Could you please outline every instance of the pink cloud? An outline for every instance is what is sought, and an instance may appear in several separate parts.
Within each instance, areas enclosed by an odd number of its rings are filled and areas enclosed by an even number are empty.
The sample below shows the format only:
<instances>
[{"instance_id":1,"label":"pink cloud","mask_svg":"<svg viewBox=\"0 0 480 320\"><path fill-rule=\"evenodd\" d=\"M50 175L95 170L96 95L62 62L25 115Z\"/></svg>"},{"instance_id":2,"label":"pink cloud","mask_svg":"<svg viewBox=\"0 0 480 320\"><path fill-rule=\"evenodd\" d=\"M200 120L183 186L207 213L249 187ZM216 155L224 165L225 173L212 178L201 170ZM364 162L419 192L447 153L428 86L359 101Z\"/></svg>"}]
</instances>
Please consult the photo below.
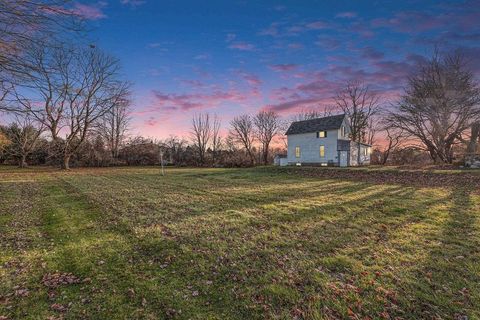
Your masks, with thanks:
<instances>
[{"instance_id":1,"label":"pink cloud","mask_svg":"<svg viewBox=\"0 0 480 320\"><path fill-rule=\"evenodd\" d=\"M315 42L315 44L324 49L329 50L335 50L339 48L340 48L341 42L337 38L326 36L321 36L323 37L319 37L318 41Z\"/></svg>"},{"instance_id":2,"label":"pink cloud","mask_svg":"<svg viewBox=\"0 0 480 320\"><path fill-rule=\"evenodd\" d=\"M371 25L375 28L381 27L394 29L396 31L406 33L415 33L427 31L443 27L450 26L456 21L463 20L464 17L456 17L452 14L447 14L437 15L424 12L410 11L396 13L393 17L387 18L379 18L372 20ZM477 14L476 18L480 18Z\"/></svg>"},{"instance_id":3,"label":"pink cloud","mask_svg":"<svg viewBox=\"0 0 480 320\"><path fill-rule=\"evenodd\" d=\"M314 81L305 84L297 85L296 89L311 96L315 96L330 97L334 95L336 90L339 88L339 84L328 80L324 78L320 78Z\"/></svg>"},{"instance_id":4,"label":"pink cloud","mask_svg":"<svg viewBox=\"0 0 480 320\"><path fill-rule=\"evenodd\" d=\"M315 30L320 30L329 28L333 27L328 23L324 21L318 20L317 21L307 22L309 23L302 22L296 23L276 22L271 23L268 27L263 29L258 32L258 35L267 36L271 36L276 38L285 37L297 36L301 33L310 31Z\"/></svg>"},{"instance_id":5,"label":"pink cloud","mask_svg":"<svg viewBox=\"0 0 480 320\"><path fill-rule=\"evenodd\" d=\"M269 68L277 72L285 72L293 70L297 68L299 66L295 64L277 64L275 65L270 65Z\"/></svg>"},{"instance_id":6,"label":"pink cloud","mask_svg":"<svg viewBox=\"0 0 480 320\"><path fill-rule=\"evenodd\" d=\"M256 87L261 85L262 83L261 79L257 76L253 74L249 73L241 73L241 76L246 80L249 85Z\"/></svg>"},{"instance_id":7,"label":"pink cloud","mask_svg":"<svg viewBox=\"0 0 480 320\"><path fill-rule=\"evenodd\" d=\"M384 58L385 54L382 52L370 46L361 49L362 55L363 58L371 60L379 60Z\"/></svg>"},{"instance_id":8,"label":"pink cloud","mask_svg":"<svg viewBox=\"0 0 480 320\"><path fill-rule=\"evenodd\" d=\"M192 87L192 88L199 89L204 89L208 86L202 82L198 80L188 79L183 79L185 80L181 80L181 82Z\"/></svg>"},{"instance_id":9,"label":"pink cloud","mask_svg":"<svg viewBox=\"0 0 480 320\"><path fill-rule=\"evenodd\" d=\"M75 3L71 12L85 19L90 20L97 20L102 19L108 17L103 13L102 9L105 5L105 3L101 2L100 2L96 5L88 5L79 3Z\"/></svg>"},{"instance_id":10,"label":"pink cloud","mask_svg":"<svg viewBox=\"0 0 480 320\"><path fill-rule=\"evenodd\" d=\"M314 73L306 73L302 74L304 82L290 87L282 87L273 91L269 99L274 102L267 107L282 113L289 113L308 108L334 105L334 95L344 86L347 81L357 81L362 82L369 86L372 91L380 93L383 99L388 99L393 100L397 98L408 76L415 70L417 64L422 58L413 54L405 57L405 61L385 61L380 58L384 56L376 51L372 53L370 49L366 50L359 50L360 54L370 53L376 59L372 59L370 65L367 69L356 67L352 65L342 65L336 64Z\"/></svg>"},{"instance_id":11,"label":"pink cloud","mask_svg":"<svg viewBox=\"0 0 480 320\"><path fill-rule=\"evenodd\" d=\"M295 50L299 50L304 48L304 45L300 43L291 43L286 46L290 49Z\"/></svg>"},{"instance_id":12,"label":"pink cloud","mask_svg":"<svg viewBox=\"0 0 480 320\"><path fill-rule=\"evenodd\" d=\"M305 98L307 99L302 99L294 100L274 105L270 105L265 107L266 109L273 110L279 112L288 112L286 111L293 112L291 111L306 109L321 105L323 100L319 99L311 98Z\"/></svg>"},{"instance_id":13,"label":"pink cloud","mask_svg":"<svg viewBox=\"0 0 480 320\"><path fill-rule=\"evenodd\" d=\"M339 18L353 18L357 17L357 13L355 12L343 12L339 13L334 17Z\"/></svg>"},{"instance_id":14,"label":"pink cloud","mask_svg":"<svg viewBox=\"0 0 480 320\"><path fill-rule=\"evenodd\" d=\"M317 21L306 24L305 26L307 29L316 30L328 28L329 26L326 22L320 21Z\"/></svg>"},{"instance_id":15,"label":"pink cloud","mask_svg":"<svg viewBox=\"0 0 480 320\"><path fill-rule=\"evenodd\" d=\"M277 23L271 23L269 27L262 30L258 33L259 35L268 36L272 36L274 37L278 35L279 33L279 24Z\"/></svg>"},{"instance_id":16,"label":"pink cloud","mask_svg":"<svg viewBox=\"0 0 480 320\"><path fill-rule=\"evenodd\" d=\"M159 122L155 117L149 117L144 123L146 126L153 127L157 126Z\"/></svg>"},{"instance_id":17,"label":"pink cloud","mask_svg":"<svg viewBox=\"0 0 480 320\"><path fill-rule=\"evenodd\" d=\"M159 91L154 91L155 104L157 108L164 111L167 110L180 110L187 111L193 109L202 109L216 107L225 102L237 102L237 103L245 101L247 97L235 91L222 91L218 90L211 93L174 94L172 92L171 94L163 93Z\"/></svg>"}]
</instances>

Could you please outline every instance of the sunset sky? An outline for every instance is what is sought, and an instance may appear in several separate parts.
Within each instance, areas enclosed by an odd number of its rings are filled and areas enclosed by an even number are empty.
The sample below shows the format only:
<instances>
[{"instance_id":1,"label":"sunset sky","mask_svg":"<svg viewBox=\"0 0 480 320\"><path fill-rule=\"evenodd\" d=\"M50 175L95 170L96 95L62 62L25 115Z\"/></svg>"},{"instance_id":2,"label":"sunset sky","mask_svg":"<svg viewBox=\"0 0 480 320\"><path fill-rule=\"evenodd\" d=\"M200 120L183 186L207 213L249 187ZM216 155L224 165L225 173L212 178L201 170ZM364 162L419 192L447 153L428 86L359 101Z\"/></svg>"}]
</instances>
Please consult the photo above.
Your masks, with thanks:
<instances>
[{"instance_id":1,"label":"sunset sky","mask_svg":"<svg viewBox=\"0 0 480 320\"><path fill-rule=\"evenodd\" d=\"M254 113L262 108L270 108L285 116L307 107L330 105L334 92L348 80L361 80L383 95L386 104L394 100L417 63L432 53L435 44L444 50L460 48L470 60L475 72L480 73L480 1L340 1L204 1L108 0L76 2L76 10L87 18L91 27L90 36L98 46L121 60L125 78L134 83L133 124L132 134L163 138L171 134L187 135L192 114L200 112L218 113L225 128L233 116L245 113Z\"/></svg>"}]
</instances>

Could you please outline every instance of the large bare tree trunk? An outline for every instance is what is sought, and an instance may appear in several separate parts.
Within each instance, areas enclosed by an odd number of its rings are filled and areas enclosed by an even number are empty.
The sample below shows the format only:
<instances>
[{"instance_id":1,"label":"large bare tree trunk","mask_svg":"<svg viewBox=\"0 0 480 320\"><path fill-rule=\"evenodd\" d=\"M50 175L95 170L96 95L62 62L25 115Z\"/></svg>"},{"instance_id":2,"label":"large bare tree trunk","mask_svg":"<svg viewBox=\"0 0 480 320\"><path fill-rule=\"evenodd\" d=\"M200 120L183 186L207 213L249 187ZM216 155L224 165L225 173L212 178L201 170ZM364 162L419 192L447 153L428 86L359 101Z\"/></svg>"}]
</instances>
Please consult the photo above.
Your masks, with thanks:
<instances>
[{"instance_id":1,"label":"large bare tree trunk","mask_svg":"<svg viewBox=\"0 0 480 320\"><path fill-rule=\"evenodd\" d=\"M467 148L467 152L468 154L472 154L476 153L477 148L477 144L479 140L480 136L480 122L472 124L471 130L471 134L470 141Z\"/></svg>"},{"instance_id":2,"label":"large bare tree trunk","mask_svg":"<svg viewBox=\"0 0 480 320\"><path fill-rule=\"evenodd\" d=\"M216 114L215 114L213 119L212 130L212 149L213 161L213 165L215 165L218 160L217 154L219 151L221 147L221 141L220 132L221 124L220 120Z\"/></svg>"},{"instance_id":3,"label":"large bare tree trunk","mask_svg":"<svg viewBox=\"0 0 480 320\"><path fill-rule=\"evenodd\" d=\"M71 169L70 168L70 161L71 155L69 154L65 155L64 156L62 165L62 169L67 170Z\"/></svg>"},{"instance_id":4,"label":"large bare tree trunk","mask_svg":"<svg viewBox=\"0 0 480 320\"><path fill-rule=\"evenodd\" d=\"M22 155L22 156L19 162L19 167L22 168L26 168L28 165L26 161L26 155Z\"/></svg>"}]
</instances>

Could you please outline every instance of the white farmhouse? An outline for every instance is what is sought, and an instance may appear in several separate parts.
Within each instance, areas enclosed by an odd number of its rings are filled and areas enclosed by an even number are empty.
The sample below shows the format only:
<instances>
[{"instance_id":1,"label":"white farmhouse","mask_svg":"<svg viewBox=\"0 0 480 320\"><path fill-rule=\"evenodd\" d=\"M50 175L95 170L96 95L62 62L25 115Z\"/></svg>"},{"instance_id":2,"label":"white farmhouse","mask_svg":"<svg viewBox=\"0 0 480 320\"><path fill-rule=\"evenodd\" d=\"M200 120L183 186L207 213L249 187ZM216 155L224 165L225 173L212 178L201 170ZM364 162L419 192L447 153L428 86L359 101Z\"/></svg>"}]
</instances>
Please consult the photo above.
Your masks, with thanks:
<instances>
[{"instance_id":1,"label":"white farmhouse","mask_svg":"<svg viewBox=\"0 0 480 320\"><path fill-rule=\"evenodd\" d=\"M351 141L349 137L350 133L350 126L345 114L338 115L293 122L290 126L286 133L288 145L287 160L288 165L300 165L341 166L341 167L363 165L368 165L370 161L371 146L367 144Z\"/></svg>"}]
</instances>

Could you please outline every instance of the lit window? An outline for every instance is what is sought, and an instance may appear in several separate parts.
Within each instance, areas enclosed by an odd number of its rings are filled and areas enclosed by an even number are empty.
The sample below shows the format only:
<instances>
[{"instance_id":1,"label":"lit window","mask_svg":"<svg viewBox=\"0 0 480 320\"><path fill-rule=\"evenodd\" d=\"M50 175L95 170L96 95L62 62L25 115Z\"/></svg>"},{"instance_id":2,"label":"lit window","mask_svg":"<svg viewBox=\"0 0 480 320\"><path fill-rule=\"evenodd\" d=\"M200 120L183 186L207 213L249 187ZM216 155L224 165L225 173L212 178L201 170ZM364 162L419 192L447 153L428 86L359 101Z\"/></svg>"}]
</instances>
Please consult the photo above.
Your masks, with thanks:
<instances>
[{"instance_id":1,"label":"lit window","mask_svg":"<svg viewBox=\"0 0 480 320\"><path fill-rule=\"evenodd\" d=\"M321 158L325 157L325 146L321 145L323 146L320 146L319 153Z\"/></svg>"},{"instance_id":2,"label":"lit window","mask_svg":"<svg viewBox=\"0 0 480 320\"><path fill-rule=\"evenodd\" d=\"M318 132L317 133L317 137L320 138L326 138L327 136L327 131L320 131Z\"/></svg>"},{"instance_id":3,"label":"lit window","mask_svg":"<svg viewBox=\"0 0 480 320\"><path fill-rule=\"evenodd\" d=\"M300 147L298 146L296 147L295 148L295 156L296 158L300 158Z\"/></svg>"}]
</instances>

